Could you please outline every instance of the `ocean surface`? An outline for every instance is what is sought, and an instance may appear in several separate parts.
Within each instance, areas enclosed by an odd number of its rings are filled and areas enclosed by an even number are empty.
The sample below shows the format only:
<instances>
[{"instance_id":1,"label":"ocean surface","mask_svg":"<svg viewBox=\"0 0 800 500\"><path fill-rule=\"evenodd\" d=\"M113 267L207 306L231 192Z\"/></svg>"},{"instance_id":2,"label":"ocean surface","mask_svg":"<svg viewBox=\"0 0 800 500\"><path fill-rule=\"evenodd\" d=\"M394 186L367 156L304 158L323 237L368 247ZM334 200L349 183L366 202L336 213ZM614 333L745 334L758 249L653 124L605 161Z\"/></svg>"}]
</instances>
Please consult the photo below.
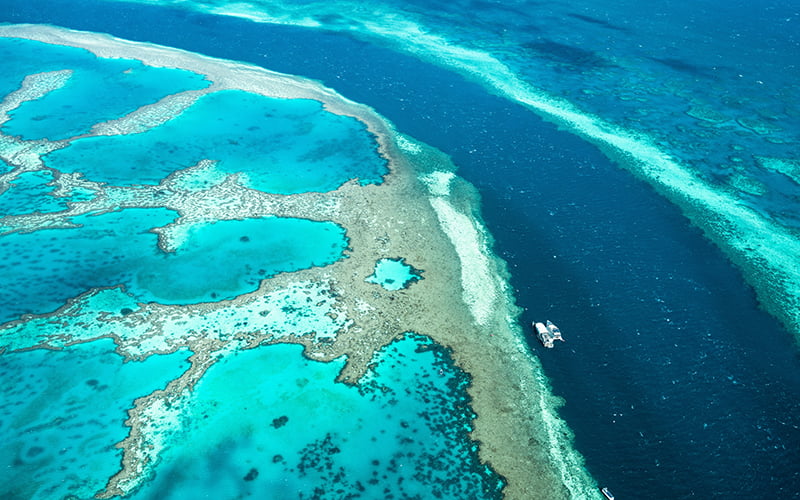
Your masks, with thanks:
<instances>
[{"instance_id":1,"label":"ocean surface","mask_svg":"<svg viewBox=\"0 0 800 500\"><path fill-rule=\"evenodd\" d=\"M560 412L574 433L574 443L591 475L621 498L800 498L800 356L792 319L798 299L782 276L769 274L759 258L740 259L760 236L767 245L778 233L788 243L774 248L775 265L797 274L800 197L798 134L800 127L799 10L789 2L702 2L654 5L637 2L435 2L352 4L343 2L288 4L270 3L183 2L183 8L118 2L4 1L0 21L46 23L176 47L316 79L350 99L370 105L407 134L450 154L461 175L477 187L482 199L482 216L495 239L495 251L508 262L523 327L548 318L560 325L567 343L548 351L532 342L554 391L566 401ZM706 210L712 205L687 201L695 191L665 188L658 178L610 160L594 139L533 108L489 77L496 60L521 81L658 148L692 174L704 194L758 214L761 230L736 240L738 227L714 232L721 213ZM213 397L213 379L199 392L197 398ZM219 371L254 362L244 355ZM224 15L226 9L274 24ZM448 498L473 498L452 488Z\"/></svg>"}]
</instances>

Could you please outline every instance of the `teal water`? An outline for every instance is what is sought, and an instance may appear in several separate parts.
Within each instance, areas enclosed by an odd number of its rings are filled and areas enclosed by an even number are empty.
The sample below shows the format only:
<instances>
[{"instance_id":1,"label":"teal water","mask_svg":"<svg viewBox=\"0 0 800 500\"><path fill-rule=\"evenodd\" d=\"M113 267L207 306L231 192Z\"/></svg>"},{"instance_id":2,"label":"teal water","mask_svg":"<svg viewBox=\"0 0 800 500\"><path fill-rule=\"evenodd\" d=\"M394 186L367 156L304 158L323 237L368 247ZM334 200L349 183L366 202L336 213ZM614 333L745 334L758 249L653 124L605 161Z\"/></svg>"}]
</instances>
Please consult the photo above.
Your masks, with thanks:
<instances>
[{"instance_id":1,"label":"teal water","mask_svg":"<svg viewBox=\"0 0 800 500\"><path fill-rule=\"evenodd\" d=\"M154 321L153 313L119 287L96 290L70 302L54 320L52 316L29 317L22 321L0 326L0 351L27 349L45 344L52 348L58 348L80 341L86 341L113 333L125 352L132 356L142 356L152 352L163 352L200 335L225 342L233 340L241 332L258 332L276 339L306 336L306 340L329 342L351 321L336 309L336 296L330 290L329 284L300 281L283 288L235 303L227 303L222 307L205 307L202 314L191 308L171 308L167 316Z\"/></svg>"},{"instance_id":2,"label":"teal water","mask_svg":"<svg viewBox=\"0 0 800 500\"><path fill-rule=\"evenodd\" d=\"M51 194L56 187L47 185L54 179L51 171L41 171L25 172L17 176L10 184L9 189L0 194L0 216L36 213L46 213L62 211L68 208L67 202L87 201L94 195L90 192L82 189L75 190L70 197L56 197Z\"/></svg>"},{"instance_id":3,"label":"teal water","mask_svg":"<svg viewBox=\"0 0 800 500\"><path fill-rule=\"evenodd\" d=\"M267 217L194 224L189 227L184 241L174 254L168 254L163 258L138 267L138 272L132 277L131 290L146 301L176 304L210 302L239 295L256 289L260 281L281 272L288 272L332 263L339 259L347 245L344 229L331 222L319 222L302 219Z\"/></svg>"},{"instance_id":4,"label":"teal water","mask_svg":"<svg viewBox=\"0 0 800 500\"><path fill-rule=\"evenodd\" d=\"M0 329L0 373L9 384L0 400L9 409L0 413L0 431L9 435L0 446L5 458L0 498L91 498L119 468L121 452L112 446L128 433L122 422L134 399L164 386L186 369L187 351L123 365L110 339L53 350L8 351L47 343L50 348L113 333L124 353L144 354L186 342L189 335L206 335L223 343L248 330L279 337L300 336L329 342L349 319L332 308L337 299L328 285L307 281L234 304L216 304L200 315L177 307L155 322L140 303L184 304L221 301L255 290L264 277L330 263L340 259L348 243L344 229L333 223L270 217L195 223L171 231L176 251L163 253L154 230L171 224L179 214L166 208L128 208L112 212L73 216L75 227L0 234L0 325L28 313L47 313L67 304L55 317L29 317ZM250 495L266 498L498 498L504 480L478 460L477 445L468 436L473 417L466 391L470 379L453 365L447 352L428 339L410 334L377 354L370 372L357 387L334 382L345 360L319 364L303 358L299 345L275 345L239 352L232 343L220 351L219 360L193 389L182 423L189 426L168 442L154 479L133 495L140 498L234 498ZM159 126L138 134L81 139L45 158L48 167L110 184L152 184L205 158L216 162L177 179L187 191L203 190L235 173L246 187L283 194L332 190L354 178L362 184L379 183L388 171L374 139L360 121L326 112L316 101L271 99L239 91L221 91L201 97L196 104ZM90 94L106 92L101 69L78 78L83 67L64 56L62 68L76 71L67 85L15 111L3 132L28 137L69 137L106 118L99 115L73 116L72 99L108 110L102 99L93 100ZM22 173L0 198L4 215L59 211L89 193L77 192L66 198L52 198L52 172ZM387 289L398 289L419 278L419 272L399 259L377 262L375 280Z\"/></svg>"},{"instance_id":5,"label":"teal water","mask_svg":"<svg viewBox=\"0 0 800 500\"><path fill-rule=\"evenodd\" d=\"M175 438L153 479L132 497L137 500L176 500L188 498L305 498L328 499L357 498L497 498L501 479L478 463L475 446L466 438L471 415L466 405L468 379L452 365L446 353L425 337L409 336L388 346L378 356L377 368L357 387L333 382L344 361L318 363L303 358L300 345L270 345L228 356L211 367L193 392L187 429Z\"/></svg>"},{"instance_id":6,"label":"teal water","mask_svg":"<svg viewBox=\"0 0 800 500\"><path fill-rule=\"evenodd\" d=\"M202 97L195 104L175 118L146 132L132 135L87 138L75 141L70 147L53 152L45 157L46 165L64 171L81 171L89 179L119 185L157 183L174 171L190 167L204 159L219 160L218 169L227 173L244 173L240 179L245 186L262 191L285 194L313 191L331 191L352 178L359 178L362 183L377 183L386 172L385 161L377 153L375 141L362 124L353 118L335 115L324 110L317 101L276 99L236 90L216 92Z\"/></svg>"},{"instance_id":7,"label":"teal water","mask_svg":"<svg viewBox=\"0 0 800 500\"><path fill-rule=\"evenodd\" d=\"M384 258L376 262L374 273L365 279L368 282L378 284L387 290L394 291L406 288L415 281L422 279L420 275L420 271L405 263L405 259L392 259Z\"/></svg>"},{"instance_id":8,"label":"teal water","mask_svg":"<svg viewBox=\"0 0 800 500\"><path fill-rule=\"evenodd\" d=\"M157 245L157 236L151 229L169 224L177 215L168 209L127 209L100 215L84 215L73 218L78 228L41 230L30 233L14 233L0 236L0 272L6 278L0 293L0 322L9 321L24 313L44 313L53 311L67 300L91 289L123 284L138 301L166 303L192 303L230 298L256 289L260 279L282 272L328 264L338 259L346 245L344 230L331 223L272 217L198 225L187 230L185 240L175 253L165 254Z\"/></svg>"},{"instance_id":9,"label":"teal water","mask_svg":"<svg viewBox=\"0 0 800 500\"><path fill-rule=\"evenodd\" d=\"M140 310L140 304L119 287L97 290L97 291L72 302L60 317L60 321L54 321L48 316L31 318L0 329L0 351L8 351L28 349L46 342L50 347L59 348L76 341L83 342L98 338L113 332L116 338L124 340L142 337L152 326L147 322L124 322L125 317Z\"/></svg>"},{"instance_id":10,"label":"teal water","mask_svg":"<svg viewBox=\"0 0 800 500\"><path fill-rule=\"evenodd\" d=\"M0 407L0 497L7 499L44 499L65 498L91 498L118 469L121 452L113 447L129 433L123 424L135 398L165 387L168 381L179 376L188 367L186 351L153 356L142 362L123 362L123 358L113 352L114 346L111 340L104 340L71 346L61 351L34 350L0 355L0 399L3 403Z\"/></svg>"},{"instance_id":11,"label":"teal water","mask_svg":"<svg viewBox=\"0 0 800 500\"><path fill-rule=\"evenodd\" d=\"M322 29L286 28L156 6L88 0L81 2L14 0L1 17L14 21L54 22L261 64L270 68L320 79L356 101L372 105L409 135L445 150L460 167L459 174L476 184L482 195L484 220L496 239L496 251L508 260L518 304L529 309L521 323L547 316L558 319L571 348L538 353L556 392L568 402L561 411L592 474L623 498L794 498L800 490L798 467L800 366L789 335L759 309L752 290L711 244L648 185L619 170L589 146L542 123L514 100L539 99L537 88L566 100L610 125L648 138L719 193L731 192L752 209L795 230L798 226L797 184L758 161L757 157L797 158L796 133L798 129L797 8L786 0L757 2L707 0L658 4L588 0L577 2L373 2L398 7L388 18L369 10L373 27L397 29L386 43L483 80L488 92L445 70L353 38L351 29L367 23L347 21L346 15L367 12L333 3L308 2L305 9L327 28L345 28L349 32L339 36ZM227 2L220 0L198 8L223 8ZM280 2L258 2L262 6L287 6ZM509 101L496 98L501 88Z\"/></svg>"},{"instance_id":12,"label":"teal water","mask_svg":"<svg viewBox=\"0 0 800 500\"><path fill-rule=\"evenodd\" d=\"M47 138L51 140L64 139L87 132L94 124L123 116L144 105L155 102L164 97L184 90L205 88L209 83L201 75L183 70L149 67L136 60L98 58L86 50L18 39L2 38L0 42L0 58L3 62L3 73L0 77L0 93L4 95L18 88L25 76L41 72L70 69L74 72L64 86L37 100L25 102L17 109L10 112L11 120L0 129L5 134L22 137L27 140Z\"/></svg>"}]
</instances>

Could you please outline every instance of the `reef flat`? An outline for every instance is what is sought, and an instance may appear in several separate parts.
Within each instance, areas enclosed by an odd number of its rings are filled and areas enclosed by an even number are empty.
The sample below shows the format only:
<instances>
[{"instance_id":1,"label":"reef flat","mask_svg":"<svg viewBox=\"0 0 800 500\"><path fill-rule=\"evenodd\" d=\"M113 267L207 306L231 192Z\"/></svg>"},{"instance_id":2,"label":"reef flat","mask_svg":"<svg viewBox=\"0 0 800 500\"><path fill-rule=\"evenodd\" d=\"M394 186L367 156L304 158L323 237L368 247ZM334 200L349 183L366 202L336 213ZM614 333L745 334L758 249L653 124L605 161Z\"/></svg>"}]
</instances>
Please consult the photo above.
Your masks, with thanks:
<instances>
[{"instance_id":1,"label":"reef flat","mask_svg":"<svg viewBox=\"0 0 800 500\"><path fill-rule=\"evenodd\" d=\"M227 294L213 296L209 289L177 304L135 292L147 288L147 270L96 285L77 283L86 288L55 309L29 310L0 326L0 348L5 358L34 349L56 350L103 339L113 339L116 353L132 363L154 355L190 351L189 368L162 388L136 398L127 414L128 435L119 443L121 466L95 495L104 498L142 491L191 419L193 394L213 368L245 351L280 343L300 344L308 360L342 363L337 380L356 387L382 368L377 356L412 331L447 349L453 364L468 377L469 404L476 417L465 426L483 466L481 497L492 498L502 492L507 498L531 498L547 491L547 498L575 498L598 494L578 455L571 447L569 430L555 413L560 401L551 395L539 365L519 335L503 262L491 255L492 240L480 220L478 195L471 186L453 174L454 167L444 155L397 133L369 108L349 101L316 83L251 66L147 44L128 42L107 36L34 25L0 26L0 36L84 49L101 58L130 58L150 67L175 69L199 74L210 84L166 95L116 118L94 124L87 132L53 141L0 134L0 157L11 169L0 175L0 198L11 192L21 176L37 172L51 172L49 197L66 198L66 209L17 213L0 218L0 241L48 231L74 231L111 215L159 212L133 234L150 236L152 249L167 260L191 248L204 228L225 228L225 235L243 245L257 241L261 228L234 230L225 224L276 218L332 225L344 230L347 245L323 260L310 257L300 264L290 258L272 271L243 270L243 285L231 285ZM322 112L359 122L374 140L379 178L364 183L356 174L326 190L272 189L250 183L248 171L226 171L223 159L202 156L189 164L180 164L157 182L118 183L120 178L84 175L79 166L59 168L50 153L68 153L77 143L147 134L173 122L209 96L237 90L270 99L309 100L322 103ZM14 111L65 86L70 76L62 70L29 74L0 104L0 122L14 121ZM369 279L380 264L390 260L407 264L417 277L396 290ZM205 265L228 267L224 257ZM334 229L328 246L338 245ZM270 252L279 256L286 249L274 248Z\"/></svg>"}]
</instances>

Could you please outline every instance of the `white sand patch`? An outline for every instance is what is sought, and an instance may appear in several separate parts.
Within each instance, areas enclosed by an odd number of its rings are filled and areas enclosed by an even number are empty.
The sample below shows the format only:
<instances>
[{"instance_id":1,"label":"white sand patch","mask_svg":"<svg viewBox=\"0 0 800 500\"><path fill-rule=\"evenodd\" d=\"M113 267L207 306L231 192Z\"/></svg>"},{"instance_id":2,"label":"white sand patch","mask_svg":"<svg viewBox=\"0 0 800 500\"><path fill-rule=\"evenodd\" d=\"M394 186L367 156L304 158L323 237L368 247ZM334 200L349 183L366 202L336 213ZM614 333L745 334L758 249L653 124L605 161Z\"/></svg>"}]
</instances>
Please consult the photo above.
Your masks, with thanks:
<instances>
[{"instance_id":1,"label":"white sand patch","mask_svg":"<svg viewBox=\"0 0 800 500\"><path fill-rule=\"evenodd\" d=\"M473 219L457 211L444 198L436 197L429 200L437 216L443 230L453 244L461 262L461 277L463 300L468 306L476 322L480 325L485 325L492 314L496 301L499 295L495 278L491 272L492 266L487 256L488 250L485 243L484 229Z\"/></svg>"},{"instance_id":2,"label":"white sand patch","mask_svg":"<svg viewBox=\"0 0 800 500\"><path fill-rule=\"evenodd\" d=\"M355 308L359 313L366 314L371 313L377 309L362 299L358 297L355 301Z\"/></svg>"},{"instance_id":3,"label":"white sand patch","mask_svg":"<svg viewBox=\"0 0 800 500\"><path fill-rule=\"evenodd\" d=\"M347 328L352 321L336 308L336 300L329 292L330 283L301 281L240 304L231 304L226 308L204 311L194 310L190 307L177 311L173 315L159 319L149 336L145 335L124 345L125 353L141 356L156 351L164 351L171 347L186 344L189 338L197 336L227 341L236 333L256 332L269 335L274 339L312 335L317 339L333 340L341 329Z\"/></svg>"},{"instance_id":4,"label":"white sand patch","mask_svg":"<svg viewBox=\"0 0 800 500\"><path fill-rule=\"evenodd\" d=\"M193 220L190 222L172 223L164 227L155 228L150 231L157 233L159 237L159 247L163 250L169 252L175 252L186 245L192 236L200 227L212 224L214 220Z\"/></svg>"},{"instance_id":5,"label":"white sand patch","mask_svg":"<svg viewBox=\"0 0 800 500\"><path fill-rule=\"evenodd\" d=\"M208 12L219 15L226 15L248 19L258 22L278 24L282 24L282 18L277 16L271 16L258 7L248 2L232 2L221 6L209 7ZM308 27L321 27L321 23L309 17L300 17L293 20L293 25ZM160 3L154 1L151 3Z\"/></svg>"},{"instance_id":6,"label":"white sand patch","mask_svg":"<svg viewBox=\"0 0 800 500\"><path fill-rule=\"evenodd\" d=\"M194 104L205 91L185 91L165 97L158 102L143 106L126 116L94 125L89 134L107 136L137 134L149 130L176 118L184 111Z\"/></svg>"},{"instance_id":7,"label":"white sand patch","mask_svg":"<svg viewBox=\"0 0 800 500\"><path fill-rule=\"evenodd\" d=\"M164 336L160 335L154 335L150 336L144 335L135 341L135 345L124 345L126 346L120 349L128 356L145 356L151 353L162 352L170 352L173 348L173 342L168 342Z\"/></svg>"},{"instance_id":8,"label":"white sand patch","mask_svg":"<svg viewBox=\"0 0 800 500\"><path fill-rule=\"evenodd\" d=\"M426 186L432 195L439 197L449 196L450 192L450 185L455 176L455 173L444 171L435 171L428 174L421 175L419 178Z\"/></svg>"}]
</instances>

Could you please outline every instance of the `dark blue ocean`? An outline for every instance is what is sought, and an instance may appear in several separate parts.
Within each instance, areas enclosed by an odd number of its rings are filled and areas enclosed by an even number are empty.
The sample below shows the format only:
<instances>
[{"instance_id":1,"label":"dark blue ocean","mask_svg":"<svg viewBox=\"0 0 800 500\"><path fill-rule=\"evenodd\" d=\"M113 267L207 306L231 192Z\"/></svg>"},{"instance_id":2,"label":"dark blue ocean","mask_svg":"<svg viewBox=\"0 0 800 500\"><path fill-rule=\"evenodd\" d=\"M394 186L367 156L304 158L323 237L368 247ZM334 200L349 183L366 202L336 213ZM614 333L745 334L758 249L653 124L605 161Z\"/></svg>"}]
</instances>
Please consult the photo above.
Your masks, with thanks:
<instances>
[{"instance_id":1,"label":"dark blue ocean","mask_svg":"<svg viewBox=\"0 0 800 500\"><path fill-rule=\"evenodd\" d=\"M274 70L318 79L354 101L368 104L396 124L399 130L449 153L462 176L479 188L484 218L496 241L495 252L508 262L523 326L549 317L559 324L568 343L547 351L534 344L555 393L567 401L560 413L574 431L576 448L584 455L589 472L621 498L800 498L800 355L791 334L758 306L755 295L736 268L675 207L645 183L610 162L594 146L541 120L526 108L496 96L456 74L400 53L342 34L322 30L264 24L161 7L88 1L2 0L0 22L47 23L177 47L217 57L246 61ZM549 52L562 66L603 63L541 40L531 50ZM737 45L747 45L740 37L760 38L765 31L737 16ZM793 200L791 182L771 198L771 208ZM658 42L686 52L677 26L675 38ZM679 59L665 55L658 64L681 67ZM705 17L715 12L712 2L704 2ZM633 13L627 22L633 24L648 13ZM585 16L594 28L601 18ZM753 8L739 5L743 17ZM629 30L629 24L608 24ZM684 64L684 71L701 69Z\"/></svg>"}]
</instances>

